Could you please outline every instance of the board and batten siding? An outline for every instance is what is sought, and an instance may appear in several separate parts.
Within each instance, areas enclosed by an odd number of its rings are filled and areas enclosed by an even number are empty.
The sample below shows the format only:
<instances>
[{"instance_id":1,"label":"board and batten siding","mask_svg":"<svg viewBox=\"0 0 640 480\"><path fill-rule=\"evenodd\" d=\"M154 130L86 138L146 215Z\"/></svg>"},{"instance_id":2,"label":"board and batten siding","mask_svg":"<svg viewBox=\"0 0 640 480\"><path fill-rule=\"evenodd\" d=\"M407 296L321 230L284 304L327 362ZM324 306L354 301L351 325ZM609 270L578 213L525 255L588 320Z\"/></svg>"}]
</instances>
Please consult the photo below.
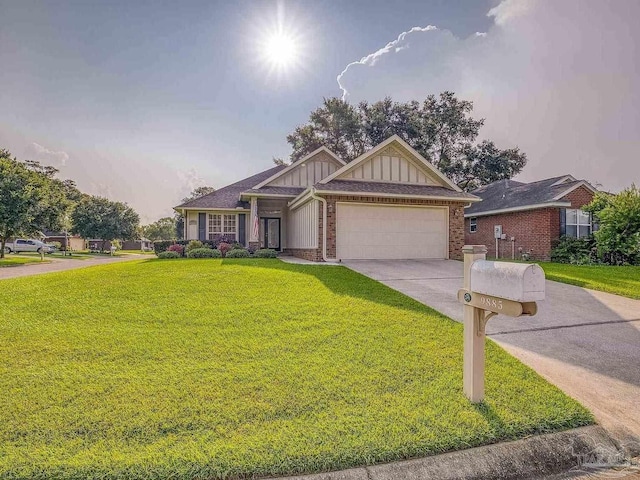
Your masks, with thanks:
<instances>
[{"instance_id":1,"label":"board and batten siding","mask_svg":"<svg viewBox=\"0 0 640 480\"><path fill-rule=\"evenodd\" d=\"M394 149L389 148L374 156L369 159L365 160L358 166L338 177L339 179L405 183L409 184L432 185L442 185L430 176L424 170Z\"/></svg>"},{"instance_id":2,"label":"board and batten siding","mask_svg":"<svg viewBox=\"0 0 640 480\"><path fill-rule=\"evenodd\" d=\"M318 248L318 230L319 204L317 200L311 200L288 214L287 248L303 249L308 248Z\"/></svg>"},{"instance_id":3,"label":"board and batten siding","mask_svg":"<svg viewBox=\"0 0 640 480\"><path fill-rule=\"evenodd\" d=\"M288 172L273 180L267 185L274 186L294 186L307 187L315 184L324 178L334 173L341 165L325 153L319 153L303 163L298 165Z\"/></svg>"}]
</instances>

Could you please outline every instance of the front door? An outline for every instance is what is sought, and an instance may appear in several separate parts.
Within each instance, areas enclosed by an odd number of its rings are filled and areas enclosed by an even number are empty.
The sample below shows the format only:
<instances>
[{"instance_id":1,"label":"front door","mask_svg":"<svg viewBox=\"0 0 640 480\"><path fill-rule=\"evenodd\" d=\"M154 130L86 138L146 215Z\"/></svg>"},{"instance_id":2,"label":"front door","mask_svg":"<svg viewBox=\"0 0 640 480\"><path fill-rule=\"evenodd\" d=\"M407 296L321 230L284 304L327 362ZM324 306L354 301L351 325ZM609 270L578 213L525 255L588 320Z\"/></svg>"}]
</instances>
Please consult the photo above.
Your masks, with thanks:
<instances>
[{"instance_id":1,"label":"front door","mask_svg":"<svg viewBox=\"0 0 640 480\"><path fill-rule=\"evenodd\" d=\"M280 218L263 218L264 226L264 248L267 248L279 251L281 250L280 237L281 239Z\"/></svg>"}]
</instances>

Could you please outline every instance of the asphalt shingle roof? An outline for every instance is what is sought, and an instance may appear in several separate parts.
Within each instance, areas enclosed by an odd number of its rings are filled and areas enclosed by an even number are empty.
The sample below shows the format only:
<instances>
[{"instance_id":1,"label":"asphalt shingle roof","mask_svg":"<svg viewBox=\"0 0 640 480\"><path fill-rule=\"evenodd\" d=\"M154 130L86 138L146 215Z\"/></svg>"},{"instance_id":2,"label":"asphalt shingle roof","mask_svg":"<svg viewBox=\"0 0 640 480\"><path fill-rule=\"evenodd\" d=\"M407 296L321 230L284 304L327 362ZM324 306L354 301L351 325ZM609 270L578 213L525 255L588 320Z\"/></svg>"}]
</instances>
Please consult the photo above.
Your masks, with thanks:
<instances>
[{"instance_id":1,"label":"asphalt shingle roof","mask_svg":"<svg viewBox=\"0 0 640 480\"><path fill-rule=\"evenodd\" d=\"M483 200L465 209L465 215L476 214L497 210L530 206L555 202L554 198L582 181L582 180L569 181L558 185L552 185L568 175L564 175L529 183L524 183L511 180L500 180L470 192Z\"/></svg>"},{"instance_id":2,"label":"asphalt shingle roof","mask_svg":"<svg viewBox=\"0 0 640 480\"><path fill-rule=\"evenodd\" d=\"M307 189L305 187L283 186L265 186L258 189L254 189L246 190L242 193L252 194L250 193L261 194L266 194L285 195L294 197L298 195Z\"/></svg>"},{"instance_id":3,"label":"asphalt shingle roof","mask_svg":"<svg viewBox=\"0 0 640 480\"><path fill-rule=\"evenodd\" d=\"M212 208L231 209L239 207L248 208L248 203L239 200L240 194L245 191L250 190L256 185L270 177L286 167L279 165L237 182L219 189L212 193L181 204L174 208Z\"/></svg>"},{"instance_id":4,"label":"asphalt shingle roof","mask_svg":"<svg viewBox=\"0 0 640 480\"><path fill-rule=\"evenodd\" d=\"M425 185L419 185L392 183L340 180L332 180L325 184L316 184L315 188L319 191L339 191L363 193L376 193L425 196L430 196L460 198L472 200L477 199L474 195L464 192L458 192L444 187Z\"/></svg>"}]
</instances>

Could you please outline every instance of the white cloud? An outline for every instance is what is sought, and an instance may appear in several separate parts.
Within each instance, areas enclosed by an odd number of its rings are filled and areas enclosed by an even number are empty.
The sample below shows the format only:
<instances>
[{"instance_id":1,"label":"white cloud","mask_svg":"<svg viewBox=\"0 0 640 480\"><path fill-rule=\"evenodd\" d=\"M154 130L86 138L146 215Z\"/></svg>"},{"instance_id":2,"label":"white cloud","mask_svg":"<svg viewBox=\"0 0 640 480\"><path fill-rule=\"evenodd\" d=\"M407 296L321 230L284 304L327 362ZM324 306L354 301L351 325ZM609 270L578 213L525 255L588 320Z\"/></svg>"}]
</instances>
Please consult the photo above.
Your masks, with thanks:
<instances>
[{"instance_id":1,"label":"white cloud","mask_svg":"<svg viewBox=\"0 0 640 480\"><path fill-rule=\"evenodd\" d=\"M525 15L529 12L532 7L532 0L503 0L503 1L488 11L487 16L494 17L496 25L502 25L514 18Z\"/></svg>"},{"instance_id":2,"label":"white cloud","mask_svg":"<svg viewBox=\"0 0 640 480\"><path fill-rule=\"evenodd\" d=\"M417 32L426 32L438 29L434 25L429 25L425 27L413 27L409 30L400 34L396 40L390 42L386 45L378 50L360 59L360 60L349 63L341 73L337 77L337 81L339 86L342 91L342 96L343 100L346 99L349 93L341 82L342 78L349 70L351 68L359 66L374 66L380 57L390 52L394 51L397 53L410 47L406 42L407 35Z\"/></svg>"},{"instance_id":3,"label":"white cloud","mask_svg":"<svg viewBox=\"0 0 640 480\"><path fill-rule=\"evenodd\" d=\"M640 69L640 31L636 28L635 19L640 17L640 1L605 2L580 0L542 1L505 0L488 12L495 22L486 32L460 39L447 30L431 27L410 29L382 48L348 65L338 77L338 85L344 97L354 102L362 100L375 101L388 96L400 101L424 99L428 95L452 89L459 97L475 101L474 116L487 118L481 134L505 148L518 145L528 154L529 163L519 178L526 181L568 173L602 183L606 189L616 190L640 181L637 153L640 149Z\"/></svg>"},{"instance_id":4,"label":"white cloud","mask_svg":"<svg viewBox=\"0 0 640 480\"><path fill-rule=\"evenodd\" d=\"M34 157L33 159L54 167L61 167L65 166L70 157L65 151L54 151L36 142L32 142L27 149L28 153Z\"/></svg>"}]
</instances>

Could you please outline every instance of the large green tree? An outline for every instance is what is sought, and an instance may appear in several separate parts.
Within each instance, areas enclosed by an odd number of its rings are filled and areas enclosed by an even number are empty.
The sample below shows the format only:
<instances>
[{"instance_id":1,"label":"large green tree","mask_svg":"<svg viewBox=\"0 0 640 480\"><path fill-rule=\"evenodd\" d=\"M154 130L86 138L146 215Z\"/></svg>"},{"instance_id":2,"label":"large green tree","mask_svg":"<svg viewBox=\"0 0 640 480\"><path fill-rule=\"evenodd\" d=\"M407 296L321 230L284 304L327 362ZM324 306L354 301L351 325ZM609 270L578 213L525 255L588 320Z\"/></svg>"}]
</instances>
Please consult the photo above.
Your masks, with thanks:
<instances>
[{"instance_id":1,"label":"large green tree","mask_svg":"<svg viewBox=\"0 0 640 480\"><path fill-rule=\"evenodd\" d=\"M517 148L501 150L491 141L474 144L485 120L472 118L473 104L469 101L458 99L453 92L443 92L438 96L430 95L424 101L394 102L389 98L370 104L364 101L357 105L352 105L338 98L325 99L322 106L312 112L307 123L297 128L286 138L293 150L290 160L295 161L324 145L346 161L350 161L394 134L398 135L462 188L468 191L496 180L509 178L521 171L526 163L526 155Z\"/></svg>"},{"instance_id":2,"label":"large green tree","mask_svg":"<svg viewBox=\"0 0 640 480\"><path fill-rule=\"evenodd\" d=\"M72 232L80 235L85 238L93 238L103 240L101 248L103 251L105 242L117 239L126 240L134 239L139 225L139 215L131 208L124 203L111 201L103 197L93 196L85 196L75 207L71 216Z\"/></svg>"},{"instance_id":3,"label":"large green tree","mask_svg":"<svg viewBox=\"0 0 640 480\"><path fill-rule=\"evenodd\" d=\"M54 230L62 228L67 211L71 203L59 184L60 180L54 178L57 173L56 168L43 166L36 162L21 162L12 157L8 150L0 149L0 258L4 258L6 242L9 238L21 235L35 235L45 229Z\"/></svg>"},{"instance_id":4,"label":"large green tree","mask_svg":"<svg viewBox=\"0 0 640 480\"><path fill-rule=\"evenodd\" d=\"M176 219L173 217L164 217L150 224L141 227L141 232L144 237L152 241L169 240L174 240L177 238L176 225Z\"/></svg>"},{"instance_id":5,"label":"large green tree","mask_svg":"<svg viewBox=\"0 0 640 480\"><path fill-rule=\"evenodd\" d=\"M594 234L598 252L607 263L616 264L640 264L640 190L637 186L633 185L616 195L600 192L595 195L593 201L584 209L593 213L599 224L599 228Z\"/></svg>"}]
</instances>

